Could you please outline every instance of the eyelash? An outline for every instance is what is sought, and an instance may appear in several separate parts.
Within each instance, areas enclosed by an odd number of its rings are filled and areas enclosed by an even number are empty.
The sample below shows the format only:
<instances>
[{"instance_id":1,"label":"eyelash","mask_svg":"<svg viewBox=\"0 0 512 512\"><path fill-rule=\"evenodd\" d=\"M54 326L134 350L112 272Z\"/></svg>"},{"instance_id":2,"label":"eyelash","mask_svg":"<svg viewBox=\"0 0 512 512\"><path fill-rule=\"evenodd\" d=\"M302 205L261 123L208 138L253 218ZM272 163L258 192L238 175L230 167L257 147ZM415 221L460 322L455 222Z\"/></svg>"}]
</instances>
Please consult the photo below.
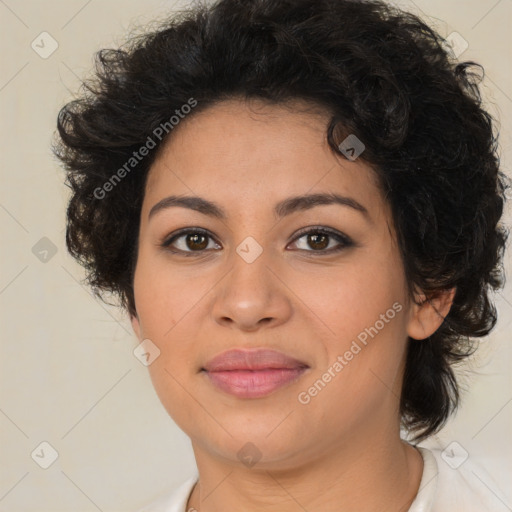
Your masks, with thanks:
<instances>
[{"instance_id":1,"label":"eyelash","mask_svg":"<svg viewBox=\"0 0 512 512\"><path fill-rule=\"evenodd\" d=\"M323 227L310 227L301 229L291 243L295 242L307 235L312 234L316 234L327 235L332 238L340 244L338 247L324 250L308 250L298 249L302 251L313 253L320 255L328 255L339 252L356 244L347 236L337 231ZM171 244L183 236L190 234L199 234L210 238L216 242L213 236L207 231L201 228L185 228L173 234L169 237L165 239L161 246L172 253L182 255L186 257L193 257L202 256L208 249L193 251L184 251L180 249L176 250L170 248Z\"/></svg>"}]
</instances>

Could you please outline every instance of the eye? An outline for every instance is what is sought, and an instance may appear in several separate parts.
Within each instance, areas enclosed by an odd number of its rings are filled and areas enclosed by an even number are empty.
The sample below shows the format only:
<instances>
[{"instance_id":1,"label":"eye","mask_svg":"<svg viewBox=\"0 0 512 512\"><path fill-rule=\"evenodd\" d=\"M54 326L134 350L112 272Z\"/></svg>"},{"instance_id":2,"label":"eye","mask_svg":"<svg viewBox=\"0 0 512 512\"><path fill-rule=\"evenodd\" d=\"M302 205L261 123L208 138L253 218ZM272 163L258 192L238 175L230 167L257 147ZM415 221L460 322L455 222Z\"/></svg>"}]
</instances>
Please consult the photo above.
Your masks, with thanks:
<instances>
[{"instance_id":1,"label":"eye","mask_svg":"<svg viewBox=\"0 0 512 512\"><path fill-rule=\"evenodd\" d=\"M200 228L186 228L175 233L165 240L161 245L168 250L174 253L180 253L186 256L195 256L194 252L199 255L207 250L212 250L210 243L214 240L207 231ZM213 248L215 249L221 248L215 241L216 247ZM170 248L174 247L178 249Z\"/></svg>"},{"instance_id":2,"label":"eye","mask_svg":"<svg viewBox=\"0 0 512 512\"><path fill-rule=\"evenodd\" d=\"M337 231L324 227L308 227L300 231L298 236L293 240L292 244L298 245L297 249L309 252L315 252L325 254L329 254L334 253L355 245L353 241L347 236ZM221 249L221 246L216 242L208 231L200 228L187 228L178 231L166 239L160 246L173 253L185 256L198 256L208 251ZM304 238L303 244L298 243ZM307 249L308 245L313 250Z\"/></svg>"},{"instance_id":3,"label":"eye","mask_svg":"<svg viewBox=\"0 0 512 512\"><path fill-rule=\"evenodd\" d=\"M327 254L334 253L355 245L353 241L347 236L337 231L323 227L304 228L294 240L296 246L303 239L302 247L297 247L301 250L304 250L308 252L317 252ZM312 250L307 250L308 245Z\"/></svg>"}]
</instances>

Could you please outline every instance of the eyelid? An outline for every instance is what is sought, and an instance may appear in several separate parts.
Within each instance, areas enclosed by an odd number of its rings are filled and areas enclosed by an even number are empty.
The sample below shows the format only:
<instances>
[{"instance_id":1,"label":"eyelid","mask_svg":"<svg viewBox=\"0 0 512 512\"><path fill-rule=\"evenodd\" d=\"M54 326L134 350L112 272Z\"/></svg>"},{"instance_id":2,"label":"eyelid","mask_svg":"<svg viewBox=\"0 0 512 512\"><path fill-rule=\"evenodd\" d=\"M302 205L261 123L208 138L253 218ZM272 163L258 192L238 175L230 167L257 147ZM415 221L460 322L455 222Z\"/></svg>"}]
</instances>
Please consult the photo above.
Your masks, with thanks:
<instances>
[{"instance_id":1,"label":"eyelid","mask_svg":"<svg viewBox=\"0 0 512 512\"><path fill-rule=\"evenodd\" d=\"M201 251L185 251L178 249L171 249L170 247L173 242L179 238L190 233L203 235L212 240L218 245L221 245L212 234L211 232L203 228L193 226L180 229L172 233L164 238L160 245L165 249L176 254L181 254L186 256L195 254L200 255L208 252L206 249Z\"/></svg>"},{"instance_id":2,"label":"eyelid","mask_svg":"<svg viewBox=\"0 0 512 512\"><path fill-rule=\"evenodd\" d=\"M336 239L339 239L347 245L355 245L355 243L350 237L343 233L339 231L329 227L325 226L316 225L314 226L308 226L300 229L295 235L292 241L293 242L305 235L312 233L321 233L326 234ZM315 252L314 250L309 252ZM321 250L316 252L322 252Z\"/></svg>"},{"instance_id":3,"label":"eyelid","mask_svg":"<svg viewBox=\"0 0 512 512\"><path fill-rule=\"evenodd\" d=\"M172 241L182 235L193 233L199 233L208 236L214 240L216 239L209 231L203 228L191 226L192 227L187 227L179 229L171 234L165 236L162 242L162 245L165 246L169 245Z\"/></svg>"}]
</instances>

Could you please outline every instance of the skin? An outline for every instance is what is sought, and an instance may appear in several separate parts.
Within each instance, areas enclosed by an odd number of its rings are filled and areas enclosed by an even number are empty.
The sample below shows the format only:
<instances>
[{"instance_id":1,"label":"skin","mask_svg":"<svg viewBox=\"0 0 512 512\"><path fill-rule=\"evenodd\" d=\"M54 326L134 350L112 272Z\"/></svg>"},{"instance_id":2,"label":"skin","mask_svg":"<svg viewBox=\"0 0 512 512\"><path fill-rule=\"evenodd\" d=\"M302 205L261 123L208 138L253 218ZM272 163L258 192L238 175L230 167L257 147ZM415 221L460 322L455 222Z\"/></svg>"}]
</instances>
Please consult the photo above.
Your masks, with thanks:
<instances>
[{"instance_id":1,"label":"skin","mask_svg":"<svg viewBox=\"0 0 512 512\"><path fill-rule=\"evenodd\" d=\"M148 367L154 387L167 412L191 439L200 477L187 505L203 512L232 510L282 512L304 510L406 511L416 495L424 465L418 451L400 439L399 402L407 343L419 343L437 329L448 312L454 290L441 294L427 303L421 293L413 297L409 295L389 207L379 187L374 171L361 158L353 162L334 154L326 142L327 113L301 101L277 106L258 100L244 101L232 98L190 116L178 125L150 169L142 209L134 287L137 315L130 319L139 340L149 339L160 349L160 356ZM242 399L217 390L200 369L210 358L234 347L273 348L307 363L310 367L299 379L260 399ZM403 307L333 379L305 405L298 401L298 394L308 390L366 328L372 326L397 302ZM278 220L273 213L274 204L291 196L326 192L348 196L363 205L368 214L340 204L323 205L297 212ZM227 213L224 221L184 207L175 206L160 210L148 219L150 209L169 195L197 195L216 203ZM307 235L296 235L302 227L328 227L349 237L355 243L330 254L312 244ZM174 254L161 245L173 232L185 227L206 229L212 234L202 252L183 235L171 248L194 254L190 257ZM235 250L250 235L264 251L250 264ZM250 441L262 457L250 468L236 454ZM334 238L328 238L328 248L340 246Z\"/></svg>"}]
</instances>

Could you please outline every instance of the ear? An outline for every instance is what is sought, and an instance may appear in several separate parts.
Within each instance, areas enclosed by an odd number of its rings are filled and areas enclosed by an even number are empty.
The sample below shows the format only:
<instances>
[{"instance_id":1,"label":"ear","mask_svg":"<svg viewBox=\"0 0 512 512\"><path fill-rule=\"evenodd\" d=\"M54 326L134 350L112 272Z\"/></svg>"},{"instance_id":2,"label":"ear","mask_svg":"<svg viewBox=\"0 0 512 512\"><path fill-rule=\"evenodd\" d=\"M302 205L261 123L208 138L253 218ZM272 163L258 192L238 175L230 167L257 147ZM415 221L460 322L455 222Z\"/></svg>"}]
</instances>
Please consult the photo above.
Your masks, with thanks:
<instances>
[{"instance_id":1,"label":"ear","mask_svg":"<svg viewBox=\"0 0 512 512\"><path fill-rule=\"evenodd\" d=\"M139 320L137 315L131 315L130 313L130 319L132 327L137 337L140 341L142 340L141 335L141 329Z\"/></svg>"},{"instance_id":2,"label":"ear","mask_svg":"<svg viewBox=\"0 0 512 512\"><path fill-rule=\"evenodd\" d=\"M419 294L415 296L415 300L412 305L411 312L407 328L408 336L414 339L421 340L429 337L440 327L450 310L456 292L456 288L449 289L437 292L429 297L424 294Z\"/></svg>"}]
</instances>

